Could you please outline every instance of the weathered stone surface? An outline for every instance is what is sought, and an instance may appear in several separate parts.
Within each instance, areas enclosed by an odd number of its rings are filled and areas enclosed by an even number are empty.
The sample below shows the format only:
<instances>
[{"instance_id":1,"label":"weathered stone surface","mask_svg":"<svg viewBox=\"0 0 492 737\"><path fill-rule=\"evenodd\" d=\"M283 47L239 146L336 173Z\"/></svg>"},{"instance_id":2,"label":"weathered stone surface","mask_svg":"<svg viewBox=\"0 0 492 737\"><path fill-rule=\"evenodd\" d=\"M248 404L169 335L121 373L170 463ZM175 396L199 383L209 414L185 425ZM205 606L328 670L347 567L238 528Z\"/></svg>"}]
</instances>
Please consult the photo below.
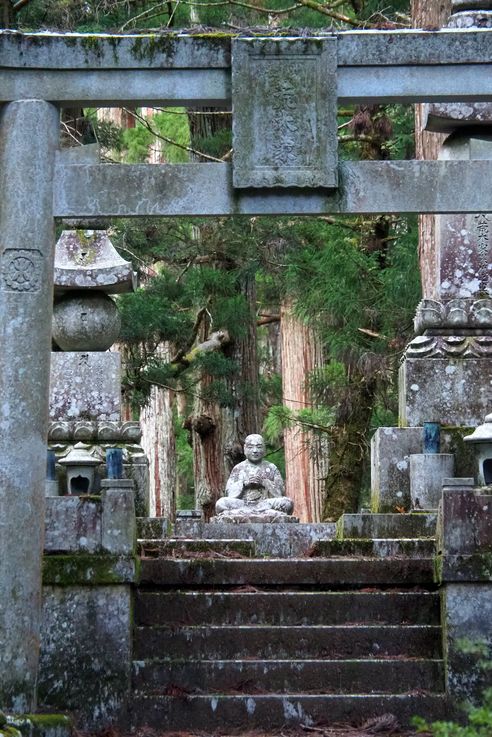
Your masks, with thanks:
<instances>
[{"instance_id":1,"label":"weathered stone surface","mask_svg":"<svg viewBox=\"0 0 492 737\"><path fill-rule=\"evenodd\" d=\"M120 420L121 404L121 358L118 352L100 352L53 352L51 356L50 407L50 420L105 420L116 421Z\"/></svg>"},{"instance_id":2,"label":"weathered stone surface","mask_svg":"<svg viewBox=\"0 0 492 737\"><path fill-rule=\"evenodd\" d=\"M111 554L129 554L135 551L136 541L136 524L134 490L134 481L126 479L105 479L101 482L102 492L102 529L101 540L102 548Z\"/></svg>"},{"instance_id":3,"label":"weathered stone surface","mask_svg":"<svg viewBox=\"0 0 492 737\"><path fill-rule=\"evenodd\" d=\"M0 113L0 300L0 626L0 705L16 713L36 710L34 691L37 675L41 590L41 564L46 468L47 406L51 323L54 237L53 206L53 185L55 157L59 134L59 112L53 105L38 99L5 104Z\"/></svg>"},{"instance_id":4,"label":"weathered stone surface","mask_svg":"<svg viewBox=\"0 0 492 737\"><path fill-rule=\"evenodd\" d=\"M423 427L398 428L394 427L382 427L377 429L371 440L371 507L373 512L395 512L397 507L409 510L411 506L410 489L410 455L421 452L423 440Z\"/></svg>"},{"instance_id":5,"label":"weathered stone surface","mask_svg":"<svg viewBox=\"0 0 492 737\"><path fill-rule=\"evenodd\" d=\"M340 557L340 556L385 558L396 557L423 558L433 556L435 552L435 542L432 538L422 539L393 539L385 538L368 540L363 539L320 541L315 542L310 553L310 557Z\"/></svg>"},{"instance_id":6,"label":"weathered stone surface","mask_svg":"<svg viewBox=\"0 0 492 737\"><path fill-rule=\"evenodd\" d=\"M337 523L336 530L336 539L343 540L353 538L375 539L420 538L431 538L435 536L436 526L436 513L384 514L377 514L359 513L357 514L344 514Z\"/></svg>"},{"instance_id":7,"label":"weathered stone surface","mask_svg":"<svg viewBox=\"0 0 492 737\"><path fill-rule=\"evenodd\" d=\"M101 550L101 502L90 498L66 496L46 499L46 516L44 548L45 552L71 552L84 551L90 553Z\"/></svg>"},{"instance_id":8,"label":"weathered stone surface","mask_svg":"<svg viewBox=\"0 0 492 737\"><path fill-rule=\"evenodd\" d=\"M444 133L451 133L458 129L468 126L485 126L490 125L492 118L492 103L470 103L435 103L428 105L424 105L424 118L423 123L426 130L431 132Z\"/></svg>"},{"instance_id":9,"label":"weathered stone surface","mask_svg":"<svg viewBox=\"0 0 492 737\"><path fill-rule=\"evenodd\" d=\"M254 542L250 540L225 539L211 540L171 538L173 539L150 540L138 539L138 551L139 555L149 558L166 557L191 559L197 557L218 558L228 557L233 558L247 558L254 557L256 552Z\"/></svg>"},{"instance_id":10,"label":"weathered stone surface","mask_svg":"<svg viewBox=\"0 0 492 737\"><path fill-rule=\"evenodd\" d=\"M433 579L433 558L411 559L366 559L362 561L350 558L326 559L278 559L274 560L252 559L235 560L231 559L215 559L183 560L166 558L142 559L141 566L140 583L144 585L189 586L246 585L261 586L323 585L327 586L362 585L381 585L400 584L404 580L406 585L430 584Z\"/></svg>"},{"instance_id":11,"label":"weathered stone surface","mask_svg":"<svg viewBox=\"0 0 492 737\"><path fill-rule=\"evenodd\" d=\"M277 729L302 725L348 723L354 722L361 723L370 718L389 713L397 714L400 725L410 725L412 719L417 713L430 721L451 717L451 711L446 698L442 695L342 695L307 696L287 695L245 695L225 696L219 694L199 696L193 695L187 697L185 711L182 707L182 701L168 696L138 696L133 701L133 724L139 727L144 725L158 729L194 729L216 732L226 724L232 724L245 730L255 728L262 730Z\"/></svg>"},{"instance_id":12,"label":"weathered stone surface","mask_svg":"<svg viewBox=\"0 0 492 737\"><path fill-rule=\"evenodd\" d=\"M483 493L477 488L469 489L453 490L445 489L440 514L440 538L442 549L444 555L469 555L482 552L492 552L492 494Z\"/></svg>"},{"instance_id":13,"label":"weathered stone surface","mask_svg":"<svg viewBox=\"0 0 492 737\"><path fill-rule=\"evenodd\" d=\"M137 531L137 538L140 540L157 540L169 537L169 532L170 524L168 519L163 517L136 517Z\"/></svg>"},{"instance_id":14,"label":"weathered stone surface","mask_svg":"<svg viewBox=\"0 0 492 737\"><path fill-rule=\"evenodd\" d=\"M119 312L113 300L102 291L69 293L65 295L55 303L53 314L53 338L62 351L107 351L118 338L121 326L121 320Z\"/></svg>"},{"instance_id":15,"label":"weathered stone surface","mask_svg":"<svg viewBox=\"0 0 492 737\"><path fill-rule=\"evenodd\" d=\"M224 694L244 693L244 683L248 684L251 693L277 694L342 693L393 693L413 691L419 689L430 692L436 689L436 685L444 682L442 660L408 659L380 659L376 656L369 660L360 659L345 661L314 659L297 661L283 660L256 660L178 661L173 663L158 661L144 663L137 661L134 667L134 683L138 691L157 694L165 692L173 687L189 694L203 693L203 684L208 683L211 690Z\"/></svg>"},{"instance_id":16,"label":"weathered stone surface","mask_svg":"<svg viewBox=\"0 0 492 737\"><path fill-rule=\"evenodd\" d=\"M133 481L121 480L116 488L106 480L102 480L103 494L100 499L92 497L75 497L67 496L48 499L46 503L46 528L44 549L46 553L100 553L104 551L112 554L127 555L135 551L136 539L136 526L134 506ZM126 481L130 488L122 488Z\"/></svg>"},{"instance_id":17,"label":"weathered stone surface","mask_svg":"<svg viewBox=\"0 0 492 737\"><path fill-rule=\"evenodd\" d=\"M478 210L476 214L464 215L443 215L438 217L436 223L436 246L438 255L437 296L442 299L492 296L492 261L491 238L492 216ZM473 159L486 160L492 158L492 136L485 134L464 135L454 135L444 143L439 158L445 160Z\"/></svg>"},{"instance_id":18,"label":"weathered stone surface","mask_svg":"<svg viewBox=\"0 0 492 737\"><path fill-rule=\"evenodd\" d=\"M486 188L479 189L480 183L492 179L492 161L339 161L339 191L332 194L313 190L308 193L303 190L261 192L233 190L231 165L226 163L171 165L155 165L67 166L59 165L55 183L55 212L58 217L72 217L80 212L89 217L100 214L113 217L133 217L195 215L250 215L283 214L315 215L340 213L417 212L443 213L458 210L475 214L479 206L483 212L492 212L492 193ZM96 202L91 194L94 190L100 193ZM459 197L456 190L456 181L460 182ZM400 79L393 71L393 79Z\"/></svg>"},{"instance_id":19,"label":"weathered stone surface","mask_svg":"<svg viewBox=\"0 0 492 737\"><path fill-rule=\"evenodd\" d=\"M159 626L182 622L182 612L187 611L187 625L227 624L232 626L253 625L268 623L272 626L291 626L342 625L348 622L368 622L380 625L400 625L404 624L440 625L439 593L422 590L416 591L385 590L369 591L352 590L280 591L276 589L268 591L189 591L185 590L155 591L139 589L135 601L135 623L141 626Z\"/></svg>"},{"instance_id":20,"label":"weathered stone surface","mask_svg":"<svg viewBox=\"0 0 492 737\"><path fill-rule=\"evenodd\" d=\"M459 701L465 701L477 704L482 703L484 688L490 688L490 658L492 651L492 584L464 583L460 584L446 584L443 594L446 639L445 643L447 690L451 697Z\"/></svg>"},{"instance_id":21,"label":"weathered stone surface","mask_svg":"<svg viewBox=\"0 0 492 737\"><path fill-rule=\"evenodd\" d=\"M84 729L102 729L109 726L123 716L130 686L131 651L131 587L122 585L90 587L73 585L65 588L45 585L43 593L43 616L39 689L41 702L48 707L71 711L76 715L78 727Z\"/></svg>"},{"instance_id":22,"label":"weathered stone surface","mask_svg":"<svg viewBox=\"0 0 492 737\"><path fill-rule=\"evenodd\" d=\"M234 147L233 180L234 187L336 187L338 182L337 173L337 76L337 39L279 39L259 40L239 38L232 42L232 89L234 109L233 126L233 143Z\"/></svg>"},{"instance_id":23,"label":"weathered stone surface","mask_svg":"<svg viewBox=\"0 0 492 737\"><path fill-rule=\"evenodd\" d=\"M401 425L417 426L426 421L434 421L447 426L477 426L489 409L492 383L492 358L430 358L405 358L400 369L399 383L400 389L399 410Z\"/></svg>"},{"instance_id":24,"label":"weathered stone surface","mask_svg":"<svg viewBox=\"0 0 492 737\"><path fill-rule=\"evenodd\" d=\"M114 248L105 230L64 230L56 245L54 281L55 291L77 290L81 289L102 291L112 294L130 291L134 288L134 277L131 263L122 259Z\"/></svg>"},{"instance_id":25,"label":"weathered stone surface","mask_svg":"<svg viewBox=\"0 0 492 737\"><path fill-rule=\"evenodd\" d=\"M443 479L454 476L454 455L439 453L434 454L422 453L410 455L410 491L413 509L437 510L441 499Z\"/></svg>"},{"instance_id":26,"label":"weathered stone surface","mask_svg":"<svg viewBox=\"0 0 492 737\"><path fill-rule=\"evenodd\" d=\"M238 525L222 522L213 524L198 522L187 522L177 519L175 527L176 536L210 539L250 539L254 540L257 555L282 558L305 555L317 539L332 539L335 532L335 523L303 524L286 524L278 523L273 525L260 523Z\"/></svg>"}]
</instances>

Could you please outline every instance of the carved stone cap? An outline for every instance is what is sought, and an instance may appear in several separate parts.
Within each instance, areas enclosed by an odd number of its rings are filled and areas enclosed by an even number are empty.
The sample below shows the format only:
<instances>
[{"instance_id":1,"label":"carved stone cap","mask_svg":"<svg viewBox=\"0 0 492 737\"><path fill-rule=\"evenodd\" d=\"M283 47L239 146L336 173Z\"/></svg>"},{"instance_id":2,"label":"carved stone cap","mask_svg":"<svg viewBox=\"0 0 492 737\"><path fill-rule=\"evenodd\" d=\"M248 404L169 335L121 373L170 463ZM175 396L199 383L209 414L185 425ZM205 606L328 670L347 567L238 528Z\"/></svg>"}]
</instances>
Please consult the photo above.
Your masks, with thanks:
<instances>
[{"instance_id":1,"label":"carved stone cap","mask_svg":"<svg viewBox=\"0 0 492 737\"><path fill-rule=\"evenodd\" d=\"M92 455L85 444L81 443L77 443L67 456L59 460L60 465L69 466L93 466L100 465L101 461Z\"/></svg>"},{"instance_id":2,"label":"carved stone cap","mask_svg":"<svg viewBox=\"0 0 492 737\"><path fill-rule=\"evenodd\" d=\"M452 0L452 12L471 10L487 10L492 9L492 0Z\"/></svg>"},{"instance_id":3,"label":"carved stone cap","mask_svg":"<svg viewBox=\"0 0 492 737\"><path fill-rule=\"evenodd\" d=\"M483 424L478 426L472 434L468 436L464 437L464 441L475 443L492 443L492 413L486 416Z\"/></svg>"},{"instance_id":4,"label":"carved stone cap","mask_svg":"<svg viewBox=\"0 0 492 737\"><path fill-rule=\"evenodd\" d=\"M419 334L428 329L444 328L448 329L461 328L469 328L473 330L487 330L492 329L492 298L474 299L457 298L446 302L429 299L422 300L418 306L414 323L415 332Z\"/></svg>"},{"instance_id":5,"label":"carved stone cap","mask_svg":"<svg viewBox=\"0 0 492 737\"><path fill-rule=\"evenodd\" d=\"M141 430L139 422L129 421L122 422L112 421L95 421L78 420L74 421L59 421L51 422L49 426L49 440L65 442L68 441L104 442L114 441L122 443L138 443L141 439Z\"/></svg>"},{"instance_id":6,"label":"carved stone cap","mask_svg":"<svg viewBox=\"0 0 492 737\"><path fill-rule=\"evenodd\" d=\"M82 289L103 291L110 294L132 291L135 286L134 274L131 263L126 261L120 257L110 240L105 230L64 230L56 245L54 283L55 289L58 293L69 290Z\"/></svg>"}]
</instances>

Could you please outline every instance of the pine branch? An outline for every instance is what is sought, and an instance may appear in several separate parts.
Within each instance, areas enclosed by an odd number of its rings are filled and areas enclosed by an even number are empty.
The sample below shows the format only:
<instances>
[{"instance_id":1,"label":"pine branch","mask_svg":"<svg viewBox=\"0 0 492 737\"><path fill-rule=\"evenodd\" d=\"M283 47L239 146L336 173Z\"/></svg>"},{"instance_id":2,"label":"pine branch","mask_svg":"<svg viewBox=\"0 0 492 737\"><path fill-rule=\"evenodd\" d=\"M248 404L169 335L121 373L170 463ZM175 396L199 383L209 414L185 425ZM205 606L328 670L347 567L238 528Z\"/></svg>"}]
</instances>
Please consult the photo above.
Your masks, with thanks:
<instances>
[{"instance_id":1,"label":"pine branch","mask_svg":"<svg viewBox=\"0 0 492 737\"><path fill-rule=\"evenodd\" d=\"M163 135L154 129L146 118L138 113L127 108L123 108L126 112L139 122L153 135L157 138L165 142L175 146L192 154L213 162L222 163L222 160L199 151L189 146L180 143L168 137Z\"/></svg>"}]
</instances>

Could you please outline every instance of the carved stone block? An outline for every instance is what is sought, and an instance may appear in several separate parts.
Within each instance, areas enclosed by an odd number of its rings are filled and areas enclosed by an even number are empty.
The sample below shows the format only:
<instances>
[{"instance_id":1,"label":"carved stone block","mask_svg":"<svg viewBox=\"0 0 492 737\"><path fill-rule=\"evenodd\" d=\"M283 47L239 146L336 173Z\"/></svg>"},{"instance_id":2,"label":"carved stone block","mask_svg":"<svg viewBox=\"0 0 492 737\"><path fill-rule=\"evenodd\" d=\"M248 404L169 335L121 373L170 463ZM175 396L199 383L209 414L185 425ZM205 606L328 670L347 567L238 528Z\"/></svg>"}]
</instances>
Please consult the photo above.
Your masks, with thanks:
<instances>
[{"instance_id":1,"label":"carved stone block","mask_svg":"<svg viewBox=\"0 0 492 737\"><path fill-rule=\"evenodd\" d=\"M492 357L474 358L463 358L449 355L441 357L406 357L400 369L400 399L399 406L400 424L407 426L419 426L428 421L437 422L445 426L464 426L475 427L481 423L485 414L489 411L492 394Z\"/></svg>"},{"instance_id":2,"label":"carved stone block","mask_svg":"<svg viewBox=\"0 0 492 737\"><path fill-rule=\"evenodd\" d=\"M232 61L234 158L233 165L233 187L337 187L337 86L336 82L337 42L335 38L294 40L290 39L234 39Z\"/></svg>"},{"instance_id":3,"label":"carved stone block","mask_svg":"<svg viewBox=\"0 0 492 737\"><path fill-rule=\"evenodd\" d=\"M50 420L107 420L116 421L120 420L121 399L120 394L121 378L121 361L120 354L115 352L55 352L51 354Z\"/></svg>"}]
</instances>

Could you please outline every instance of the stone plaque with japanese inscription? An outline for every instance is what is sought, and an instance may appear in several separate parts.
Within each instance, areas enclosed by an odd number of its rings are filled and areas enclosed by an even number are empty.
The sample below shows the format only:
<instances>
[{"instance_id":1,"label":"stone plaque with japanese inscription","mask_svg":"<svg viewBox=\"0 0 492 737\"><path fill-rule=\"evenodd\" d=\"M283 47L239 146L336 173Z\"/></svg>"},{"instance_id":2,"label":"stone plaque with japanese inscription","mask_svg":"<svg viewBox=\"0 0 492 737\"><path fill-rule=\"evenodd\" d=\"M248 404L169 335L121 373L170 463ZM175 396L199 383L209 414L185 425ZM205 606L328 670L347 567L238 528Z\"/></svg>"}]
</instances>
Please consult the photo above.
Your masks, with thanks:
<instances>
[{"instance_id":1,"label":"stone plaque with japanese inscription","mask_svg":"<svg viewBox=\"0 0 492 737\"><path fill-rule=\"evenodd\" d=\"M337 45L336 38L311 38L300 40L273 38L269 39L236 39L233 43L232 78L233 92L233 185L238 188L257 187L337 187L337 91L336 87Z\"/></svg>"}]
</instances>

